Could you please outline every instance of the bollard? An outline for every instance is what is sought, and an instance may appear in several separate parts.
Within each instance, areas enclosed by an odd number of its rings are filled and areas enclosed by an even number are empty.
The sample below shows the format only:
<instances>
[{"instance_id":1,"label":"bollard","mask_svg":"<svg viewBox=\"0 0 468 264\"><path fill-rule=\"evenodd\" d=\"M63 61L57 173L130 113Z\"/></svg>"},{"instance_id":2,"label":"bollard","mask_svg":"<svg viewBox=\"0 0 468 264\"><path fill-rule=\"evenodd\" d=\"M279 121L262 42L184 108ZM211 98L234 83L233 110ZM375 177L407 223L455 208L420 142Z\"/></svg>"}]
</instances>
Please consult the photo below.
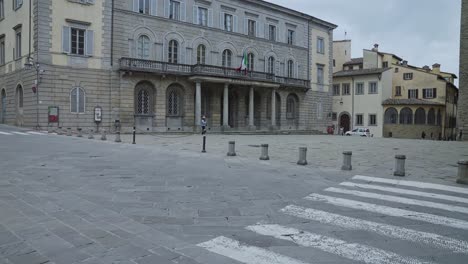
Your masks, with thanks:
<instances>
[{"instance_id":1,"label":"bollard","mask_svg":"<svg viewBox=\"0 0 468 264\"><path fill-rule=\"evenodd\" d=\"M62 135L63 133L62 134L63 130L62 132L62 127L58 127L57 132L58 135Z\"/></svg>"},{"instance_id":2,"label":"bollard","mask_svg":"<svg viewBox=\"0 0 468 264\"><path fill-rule=\"evenodd\" d=\"M468 184L468 160L462 160L458 161L458 178L456 181L457 183L462 184Z\"/></svg>"},{"instance_id":3,"label":"bollard","mask_svg":"<svg viewBox=\"0 0 468 264\"><path fill-rule=\"evenodd\" d=\"M94 139L93 132L92 128L89 133L88 139Z\"/></svg>"},{"instance_id":4,"label":"bollard","mask_svg":"<svg viewBox=\"0 0 468 264\"><path fill-rule=\"evenodd\" d=\"M136 128L134 125L133 130L133 140L132 144L136 144L136 140L135 142L136 136Z\"/></svg>"},{"instance_id":5,"label":"bollard","mask_svg":"<svg viewBox=\"0 0 468 264\"><path fill-rule=\"evenodd\" d=\"M394 176L405 176L405 164L406 156L404 155L396 155L395 158L395 167Z\"/></svg>"},{"instance_id":6,"label":"bollard","mask_svg":"<svg viewBox=\"0 0 468 264\"><path fill-rule=\"evenodd\" d=\"M269 145L267 144L262 144L261 147L261 155L259 159L262 160L269 160L268 149Z\"/></svg>"},{"instance_id":7,"label":"bollard","mask_svg":"<svg viewBox=\"0 0 468 264\"><path fill-rule=\"evenodd\" d=\"M227 156L236 156L235 147L235 141L229 141L229 144Z\"/></svg>"},{"instance_id":8,"label":"bollard","mask_svg":"<svg viewBox=\"0 0 468 264\"><path fill-rule=\"evenodd\" d=\"M77 128L77 133L78 131L77 137L82 137L82 129L81 128Z\"/></svg>"},{"instance_id":9,"label":"bollard","mask_svg":"<svg viewBox=\"0 0 468 264\"><path fill-rule=\"evenodd\" d=\"M206 153L206 147L205 149L206 145L206 136L203 136L203 142L202 151L200 152L205 153Z\"/></svg>"},{"instance_id":10,"label":"bollard","mask_svg":"<svg viewBox=\"0 0 468 264\"><path fill-rule=\"evenodd\" d=\"M67 136L72 136L71 128L67 128Z\"/></svg>"},{"instance_id":11,"label":"bollard","mask_svg":"<svg viewBox=\"0 0 468 264\"><path fill-rule=\"evenodd\" d=\"M106 136L106 132L104 129L102 132L101 140L103 140L103 141L107 140Z\"/></svg>"},{"instance_id":12,"label":"bollard","mask_svg":"<svg viewBox=\"0 0 468 264\"><path fill-rule=\"evenodd\" d=\"M118 131L117 130L115 138L115 142L119 143L123 141L121 141L120 132Z\"/></svg>"},{"instance_id":13,"label":"bollard","mask_svg":"<svg viewBox=\"0 0 468 264\"><path fill-rule=\"evenodd\" d=\"M308 164L307 161L306 157L307 149L306 147L299 147L299 158L297 164L300 165L306 165Z\"/></svg>"},{"instance_id":14,"label":"bollard","mask_svg":"<svg viewBox=\"0 0 468 264\"><path fill-rule=\"evenodd\" d=\"M341 168L343 170L352 170L351 160L352 154L352 152L350 151L344 151L343 154L343 164Z\"/></svg>"}]
</instances>

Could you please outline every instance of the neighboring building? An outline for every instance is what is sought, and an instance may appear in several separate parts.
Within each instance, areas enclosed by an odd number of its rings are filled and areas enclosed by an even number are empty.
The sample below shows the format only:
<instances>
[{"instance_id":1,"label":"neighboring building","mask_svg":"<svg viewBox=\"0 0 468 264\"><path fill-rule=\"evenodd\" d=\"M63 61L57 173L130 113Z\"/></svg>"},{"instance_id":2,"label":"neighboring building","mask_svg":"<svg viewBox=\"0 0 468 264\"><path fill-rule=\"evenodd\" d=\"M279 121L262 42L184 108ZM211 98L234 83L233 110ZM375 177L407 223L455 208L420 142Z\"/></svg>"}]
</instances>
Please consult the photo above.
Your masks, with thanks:
<instances>
[{"instance_id":1,"label":"neighboring building","mask_svg":"<svg viewBox=\"0 0 468 264\"><path fill-rule=\"evenodd\" d=\"M344 63L341 70L334 73L333 96L333 109L332 118L336 127L343 127L345 132L352 129L362 127L370 128L371 134L377 137L420 138L424 132L427 138L454 138L455 134L458 88L453 84L457 75L440 71L440 64L434 64L432 69L427 66L420 68L409 65L401 58L393 54L380 52L377 43L372 50L363 50L363 57L351 59ZM336 44L342 46L341 41Z\"/></svg>"},{"instance_id":2,"label":"neighboring building","mask_svg":"<svg viewBox=\"0 0 468 264\"><path fill-rule=\"evenodd\" d=\"M4 1L6 17L0 21L0 37L7 43L5 65L0 66L0 78L2 85L2 121L11 124L46 127L56 126L94 128L96 108L101 109L102 119L98 124L102 127L111 128L117 120L125 131L135 126L140 131L192 131L199 127L201 115L206 115L211 131L274 130L318 130L324 132L330 122L331 100L329 89L332 79L332 33L335 25L293 10L263 1L243 0L227 1L195 0L68 0L64 1L33 1L33 48L30 54L24 51L20 54L21 60L16 60L10 55L18 26L28 34L28 10L25 5L15 10L10 7L11 1ZM32 93L35 71L23 69L28 57L40 63L39 95ZM49 123L48 110L52 106L59 108L59 123ZM236 71L245 55L247 71ZM28 39L25 33L22 38L23 47ZM36 116L36 106L40 110Z\"/></svg>"},{"instance_id":3,"label":"neighboring building","mask_svg":"<svg viewBox=\"0 0 468 264\"><path fill-rule=\"evenodd\" d=\"M468 0L462 0L461 13L461 23L460 46L460 69L459 67L460 77L459 84L460 90L458 112L458 122L459 135L461 130L463 134L462 139L468 141Z\"/></svg>"}]
</instances>

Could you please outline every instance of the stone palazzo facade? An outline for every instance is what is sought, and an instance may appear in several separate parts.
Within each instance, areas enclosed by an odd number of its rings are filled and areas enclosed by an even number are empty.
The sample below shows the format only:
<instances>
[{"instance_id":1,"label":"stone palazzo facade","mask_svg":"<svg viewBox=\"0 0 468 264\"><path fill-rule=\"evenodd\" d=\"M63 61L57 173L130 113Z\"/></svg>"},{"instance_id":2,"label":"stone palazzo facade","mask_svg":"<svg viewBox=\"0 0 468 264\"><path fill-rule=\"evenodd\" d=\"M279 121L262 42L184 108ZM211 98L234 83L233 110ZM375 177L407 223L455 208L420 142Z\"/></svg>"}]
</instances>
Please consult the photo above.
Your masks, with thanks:
<instances>
[{"instance_id":1,"label":"stone palazzo facade","mask_svg":"<svg viewBox=\"0 0 468 264\"><path fill-rule=\"evenodd\" d=\"M332 35L335 25L300 12L263 1L243 0L228 1L206 0L119 0L56 1L32 1L31 11L25 3L17 9L6 6L7 15L0 22L0 34L7 44L5 50L13 48L18 40L13 26L20 23L22 29L21 42L24 47L17 58L6 58L0 68L1 122L30 127L38 126L42 128L67 127L89 129L114 129L118 123L123 131L131 131L135 125L137 132L198 131L202 115L207 117L209 131L315 131L324 132L331 121L332 45ZM23 28L28 25L29 11L32 15L31 30ZM239 70L243 60L247 70ZM51 117L58 108L58 117ZM28 63L40 67L25 67ZM28 47L28 34L32 36Z\"/></svg>"}]
</instances>

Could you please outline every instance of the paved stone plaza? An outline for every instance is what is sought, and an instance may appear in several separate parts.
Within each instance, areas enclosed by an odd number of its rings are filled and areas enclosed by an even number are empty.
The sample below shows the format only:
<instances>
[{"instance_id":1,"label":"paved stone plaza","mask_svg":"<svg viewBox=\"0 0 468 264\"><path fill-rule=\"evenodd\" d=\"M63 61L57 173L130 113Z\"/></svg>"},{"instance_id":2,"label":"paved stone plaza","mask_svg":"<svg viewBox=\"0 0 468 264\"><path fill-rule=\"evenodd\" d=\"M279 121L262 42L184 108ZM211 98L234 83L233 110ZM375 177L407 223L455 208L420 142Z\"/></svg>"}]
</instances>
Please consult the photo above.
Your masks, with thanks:
<instances>
[{"instance_id":1,"label":"paved stone plaza","mask_svg":"<svg viewBox=\"0 0 468 264\"><path fill-rule=\"evenodd\" d=\"M60 263L105 264L193 263L206 264L353 263L463 263L468 257L468 188L455 184L456 161L468 156L468 143L327 136L254 136L208 135L208 153L201 154L201 137L180 135L137 135L137 145L131 145L131 135L122 135L123 144L113 143L113 134L105 141L46 134L0 125L0 264ZM392 176L395 154L407 154L407 175L404 179ZM343 150L353 150L353 172L340 171ZM307 145L309 166L297 166L297 149ZM270 160L261 162L259 144L270 144ZM236 140L237 157L226 157L227 143ZM373 178L353 176L365 175Z\"/></svg>"}]
</instances>

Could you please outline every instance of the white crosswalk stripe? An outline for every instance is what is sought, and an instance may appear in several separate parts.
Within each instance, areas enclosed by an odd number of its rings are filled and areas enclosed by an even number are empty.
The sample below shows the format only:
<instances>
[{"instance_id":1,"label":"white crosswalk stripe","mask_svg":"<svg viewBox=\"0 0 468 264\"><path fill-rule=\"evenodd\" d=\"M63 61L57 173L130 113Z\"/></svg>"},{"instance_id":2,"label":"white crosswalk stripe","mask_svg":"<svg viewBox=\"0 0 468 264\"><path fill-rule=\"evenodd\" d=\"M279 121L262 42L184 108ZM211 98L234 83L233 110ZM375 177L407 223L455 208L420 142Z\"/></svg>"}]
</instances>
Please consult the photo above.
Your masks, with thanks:
<instances>
[{"instance_id":1,"label":"white crosswalk stripe","mask_svg":"<svg viewBox=\"0 0 468 264\"><path fill-rule=\"evenodd\" d=\"M284 213L300 218L316 221L325 224L329 224L353 230L359 230L378 233L379 234L385 236L418 243L420 242L429 245L450 250L456 253L463 253L468 254L468 242L432 233L418 231L401 227L374 222L331 213L314 209L301 207L293 205L290 205L280 210Z\"/></svg>"},{"instance_id":2,"label":"white crosswalk stripe","mask_svg":"<svg viewBox=\"0 0 468 264\"><path fill-rule=\"evenodd\" d=\"M316 248L326 252L330 253L352 260L372 264L372 263L389 264L411 264L434 263L430 262L420 261L414 258L404 257L394 253L369 246L355 243L349 243L345 241L325 236L299 230L294 228L290 228L278 225L257 225L245 227L247 229L262 235L271 236L276 238L293 242L301 246Z\"/></svg>"},{"instance_id":3,"label":"white crosswalk stripe","mask_svg":"<svg viewBox=\"0 0 468 264\"><path fill-rule=\"evenodd\" d=\"M28 131L27 133L34 135L46 135L46 134L38 132L32 131Z\"/></svg>"},{"instance_id":4,"label":"white crosswalk stripe","mask_svg":"<svg viewBox=\"0 0 468 264\"><path fill-rule=\"evenodd\" d=\"M413 220L421 221L439 225L468 230L468 222L462 220L441 216L425 213L390 207L388 206L378 205L359 201L340 198L317 194L311 194L304 199L316 201L320 201L339 206L361 210L386 215L397 217L401 217Z\"/></svg>"},{"instance_id":5,"label":"white crosswalk stripe","mask_svg":"<svg viewBox=\"0 0 468 264\"><path fill-rule=\"evenodd\" d=\"M381 178L365 176L357 175L352 178L352 179L357 180L361 180L371 182L382 183L393 184L397 185L417 188L428 189L440 190L450 192L455 192L464 194L468 194L468 188L464 188L452 186L443 185L439 184L428 183L415 181L397 180Z\"/></svg>"},{"instance_id":6,"label":"white crosswalk stripe","mask_svg":"<svg viewBox=\"0 0 468 264\"><path fill-rule=\"evenodd\" d=\"M13 131L12 133L19 135L30 135L28 134L23 132Z\"/></svg>"},{"instance_id":7,"label":"white crosswalk stripe","mask_svg":"<svg viewBox=\"0 0 468 264\"><path fill-rule=\"evenodd\" d=\"M307 263L282 255L278 254L274 252L257 247L246 245L244 245L237 241L226 237L221 236L206 242L197 245L201 247L218 254L223 255L236 260L243 263L250 264L286 264L284 263L293 264L305 264Z\"/></svg>"},{"instance_id":8,"label":"white crosswalk stripe","mask_svg":"<svg viewBox=\"0 0 468 264\"><path fill-rule=\"evenodd\" d=\"M350 190L339 188L332 187L325 189L325 191L343 194L348 194L360 197L369 198L386 201L398 203L428 207L444 210L463 213L468 214L468 208L459 206L445 204L419 200L406 198L390 195L379 194L377 193L365 192L354 190Z\"/></svg>"},{"instance_id":9,"label":"white crosswalk stripe","mask_svg":"<svg viewBox=\"0 0 468 264\"><path fill-rule=\"evenodd\" d=\"M0 131L0 134L3 135L13 135L11 133L5 132Z\"/></svg>"},{"instance_id":10,"label":"white crosswalk stripe","mask_svg":"<svg viewBox=\"0 0 468 264\"><path fill-rule=\"evenodd\" d=\"M439 194L424 192L410 190L398 188L384 186L367 184L362 184L351 182L344 182L339 185L350 187L354 187L359 188L376 190L400 194L417 196L442 200L445 200L453 202L468 203L468 198L457 197L457 196Z\"/></svg>"}]
</instances>

